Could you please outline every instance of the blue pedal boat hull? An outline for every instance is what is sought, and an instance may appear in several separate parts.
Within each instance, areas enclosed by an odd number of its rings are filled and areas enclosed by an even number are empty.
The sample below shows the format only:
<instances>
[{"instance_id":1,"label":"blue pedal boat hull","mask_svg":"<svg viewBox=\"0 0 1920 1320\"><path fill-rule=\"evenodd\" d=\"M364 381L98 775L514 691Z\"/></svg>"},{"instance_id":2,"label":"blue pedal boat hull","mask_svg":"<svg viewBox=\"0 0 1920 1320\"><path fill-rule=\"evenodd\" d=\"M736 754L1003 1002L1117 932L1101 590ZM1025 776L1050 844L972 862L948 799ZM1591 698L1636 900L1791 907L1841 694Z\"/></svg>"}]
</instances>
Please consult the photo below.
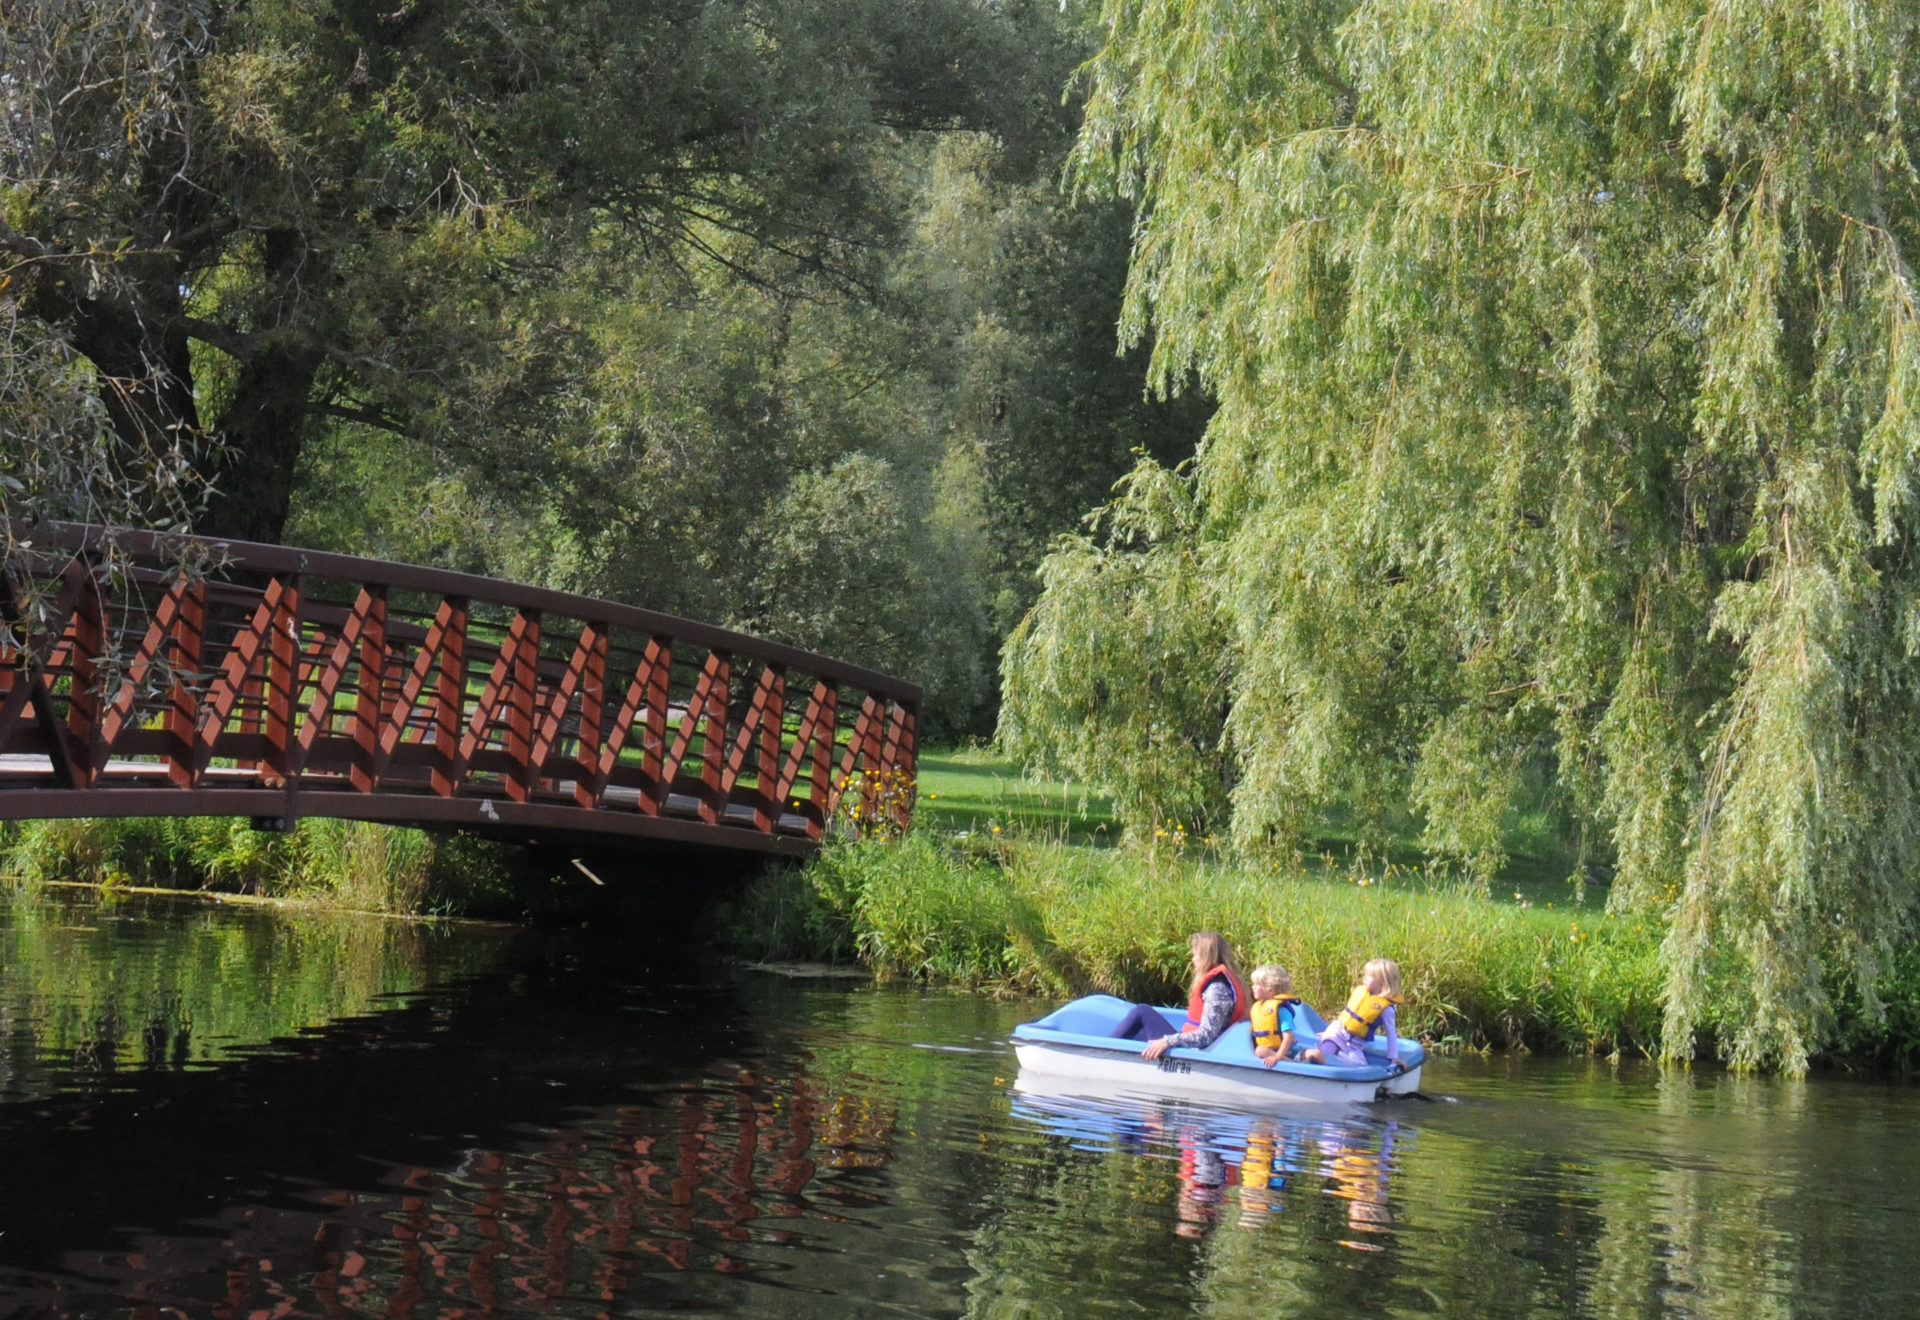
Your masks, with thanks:
<instances>
[{"instance_id":1,"label":"blue pedal boat hull","mask_svg":"<svg viewBox=\"0 0 1920 1320\"><path fill-rule=\"evenodd\" d=\"M1144 1042L1117 1038L1110 1034L1132 1006L1128 1001L1103 994L1078 998L1040 1019L1015 1027L1011 1038L1023 1073L1084 1085L1090 1093L1188 1097L1240 1105L1276 1102L1327 1104L1364 1103L1417 1090L1426 1054L1418 1042L1402 1038L1398 1046L1406 1072L1390 1074L1382 1041L1369 1042L1367 1067L1341 1068L1285 1061L1268 1068L1254 1056L1250 1031L1243 1026L1231 1028L1206 1050L1174 1048L1155 1061L1143 1057ZM1185 1015L1182 1008L1162 1011L1176 1022ZM1309 1022L1321 1024L1318 1014L1302 1005Z\"/></svg>"}]
</instances>

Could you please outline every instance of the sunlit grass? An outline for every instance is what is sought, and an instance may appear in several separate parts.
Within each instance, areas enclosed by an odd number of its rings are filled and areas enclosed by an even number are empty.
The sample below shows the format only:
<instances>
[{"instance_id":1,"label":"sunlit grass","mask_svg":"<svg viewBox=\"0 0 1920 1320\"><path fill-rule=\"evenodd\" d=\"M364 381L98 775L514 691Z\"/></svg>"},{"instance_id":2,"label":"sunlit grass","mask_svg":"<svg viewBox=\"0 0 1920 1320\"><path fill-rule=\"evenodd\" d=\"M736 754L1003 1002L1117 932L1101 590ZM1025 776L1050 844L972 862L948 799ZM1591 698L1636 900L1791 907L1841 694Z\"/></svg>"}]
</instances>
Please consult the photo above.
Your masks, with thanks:
<instances>
[{"instance_id":1,"label":"sunlit grass","mask_svg":"<svg viewBox=\"0 0 1920 1320\"><path fill-rule=\"evenodd\" d=\"M1105 845L1117 841L1120 832L1110 799L1090 785L1058 780L1039 780L1023 777L1018 768L989 749L929 749L921 754L918 765L918 797L915 809L915 828L947 834L1031 833L1079 844Z\"/></svg>"},{"instance_id":2,"label":"sunlit grass","mask_svg":"<svg viewBox=\"0 0 1920 1320\"><path fill-rule=\"evenodd\" d=\"M923 750L919 760L915 828L942 836L1037 839L1102 848L1119 843L1123 832L1110 798L1096 786L1068 780L1031 778L991 747ZM1379 855L1357 847L1353 831L1337 819L1326 826L1299 861L1300 873L1358 886L1423 891L1458 883L1444 868L1437 870L1417 845L1418 827L1410 820L1397 822L1395 844ZM1572 907L1595 911L1605 906L1605 885L1590 884L1582 897L1569 881L1572 864L1544 821L1532 816L1517 817L1508 862L1488 894L1493 900L1557 910ZM1156 841L1191 859L1220 858L1225 851L1221 839L1184 833L1170 825Z\"/></svg>"}]
</instances>

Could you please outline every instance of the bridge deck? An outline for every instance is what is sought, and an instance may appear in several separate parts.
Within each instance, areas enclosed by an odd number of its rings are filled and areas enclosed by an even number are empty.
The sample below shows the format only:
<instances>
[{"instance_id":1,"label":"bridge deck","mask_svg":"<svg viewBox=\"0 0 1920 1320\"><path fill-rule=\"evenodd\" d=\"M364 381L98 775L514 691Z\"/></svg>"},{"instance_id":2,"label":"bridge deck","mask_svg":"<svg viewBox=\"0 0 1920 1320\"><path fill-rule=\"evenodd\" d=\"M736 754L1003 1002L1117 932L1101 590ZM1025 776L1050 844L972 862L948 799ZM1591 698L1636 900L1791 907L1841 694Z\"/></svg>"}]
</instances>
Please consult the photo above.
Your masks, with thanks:
<instances>
[{"instance_id":1,"label":"bridge deck","mask_svg":"<svg viewBox=\"0 0 1920 1320\"><path fill-rule=\"evenodd\" d=\"M309 815L475 830L510 837L597 835L760 852L807 854L837 817L853 829L905 829L912 803L919 688L886 675L713 626L589 598L437 570L279 547L123 534L110 544L99 528L59 525L15 532L4 605L11 634L0 648L0 819L79 816L240 815L282 825Z\"/></svg>"}]
</instances>

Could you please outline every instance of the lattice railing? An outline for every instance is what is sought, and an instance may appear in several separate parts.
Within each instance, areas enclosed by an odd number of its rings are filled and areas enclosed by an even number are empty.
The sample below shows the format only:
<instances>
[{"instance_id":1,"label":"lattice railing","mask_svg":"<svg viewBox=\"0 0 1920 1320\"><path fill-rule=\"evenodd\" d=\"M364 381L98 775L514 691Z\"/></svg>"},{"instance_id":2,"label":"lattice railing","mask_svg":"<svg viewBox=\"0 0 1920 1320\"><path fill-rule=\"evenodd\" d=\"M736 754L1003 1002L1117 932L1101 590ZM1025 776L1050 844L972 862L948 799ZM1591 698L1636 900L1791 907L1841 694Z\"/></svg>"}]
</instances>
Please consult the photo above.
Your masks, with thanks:
<instances>
[{"instance_id":1,"label":"lattice railing","mask_svg":"<svg viewBox=\"0 0 1920 1320\"><path fill-rule=\"evenodd\" d=\"M100 528L61 525L16 531L1 605L9 627L0 643L0 818L85 815L247 815L278 825L308 814L514 831L608 833L786 851L808 850L837 818L904 830L911 806L920 688L887 675L705 624L594 599L463 574L283 547L120 533L109 557Z\"/></svg>"}]
</instances>

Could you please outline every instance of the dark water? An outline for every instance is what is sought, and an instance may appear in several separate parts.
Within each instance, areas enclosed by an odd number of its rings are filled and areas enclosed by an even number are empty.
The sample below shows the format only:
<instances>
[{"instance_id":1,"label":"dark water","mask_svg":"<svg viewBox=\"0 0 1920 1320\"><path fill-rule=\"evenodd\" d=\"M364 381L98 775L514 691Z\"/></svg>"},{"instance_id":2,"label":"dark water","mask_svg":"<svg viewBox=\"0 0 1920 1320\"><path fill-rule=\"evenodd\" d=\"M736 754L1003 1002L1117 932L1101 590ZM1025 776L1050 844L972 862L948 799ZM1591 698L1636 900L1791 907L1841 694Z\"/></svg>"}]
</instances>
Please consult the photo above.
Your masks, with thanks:
<instances>
[{"instance_id":1,"label":"dark water","mask_svg":"<svg viewBox=\"0 0 1920 1320\"><path fill-rule=\"evenodd\" d=\"M19 897L0 905L0 1316L979 1316L1885 1316L1920 1314L1920 1095L1904 1085L1823 1078L1806 1085L1560 1060L1437 1060L1425 1084L1451 1100L1372 1111L1252 1115L1062 1098L1022 1088L1004 1034L1037 1005L861 988L669 963L627 940L406 926L165 902Z\"/></svg>"}]
</instances>

